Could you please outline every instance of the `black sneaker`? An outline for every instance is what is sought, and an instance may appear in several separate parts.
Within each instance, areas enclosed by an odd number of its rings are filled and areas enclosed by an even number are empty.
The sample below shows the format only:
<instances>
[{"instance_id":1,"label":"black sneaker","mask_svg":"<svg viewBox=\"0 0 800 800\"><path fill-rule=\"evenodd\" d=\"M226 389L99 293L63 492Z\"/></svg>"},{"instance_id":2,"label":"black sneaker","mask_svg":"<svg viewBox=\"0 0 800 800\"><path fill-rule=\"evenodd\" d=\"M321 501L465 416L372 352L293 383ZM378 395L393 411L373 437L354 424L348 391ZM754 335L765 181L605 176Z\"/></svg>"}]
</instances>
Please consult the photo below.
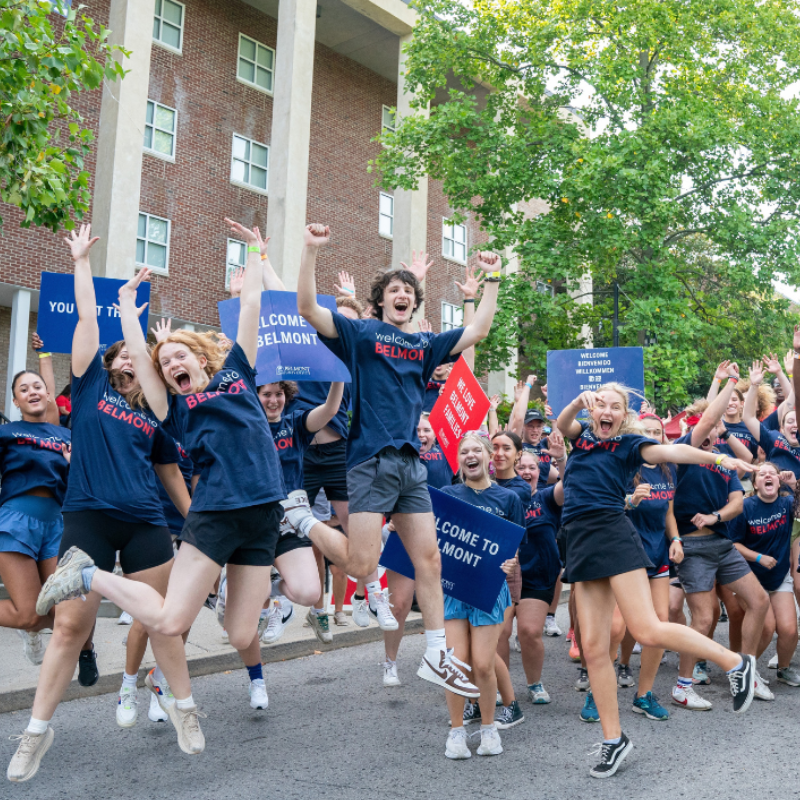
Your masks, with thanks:
<instances>
[{"instance_id":1,"label":"black sneaker","mask_svg":"<svg viewBox=\"0 0 800 800\"><path fill-rule=\"evenodd\" d=\"M474 703L466 702L465 704L463 716L463 725L465 726L475 722L481 722L481 713L478 701Z\"/></svg>"},{"instance_id":2,"label":"black sneaker","mask_svg":"<svg viewBox=\"0 0 800 800\"><path fill-rule=\"evenodd\" d=\"M97 665L96 654L93 648L88 650L81 650L79 657L79 663L78 681L81 686L86 687L90 687L96 684L99 679L99 671Z\"/></svg>"},{"instance_id":3,"label":"black sneaker","mask_svg":"<svg viewBox=\"0 0 800 800\"><path fill-rule=\"evenodd\" d=\"M597 744L594 750L590 752L590 755L600 755L600 762L590 770L590 776L597 778L608 778L615 774L622 762L632 749L632 744L628 737L623 733L621 733L620 741L615 744L603 742Z\"/></svg>"},{"instance_id":4,"label":"black sneaker","mask_svg":"<svg viewBox=\"0 0 800 800\"><path fill-rule=\"evenodd\" d=\"M738 653L744 662L741 669L728 673L731 694L733 698L733 709L735 713L743 713L749 708L754 695L756 666L754 656Z\"/></svg>"},{"instance_id":5,"label":"black sneaker","mask_svg":"<svg viewBox=\"0 0 800 800\"><path fill-rule=\"evenodd\" d=\"M495 724L498 729L503 730L513 727L523 722L525 718L516 699L509 706L498 709L495 716Z\"/></svg>"},{"instance_id":6,"label":"black sneaker","mask_svg":"<svg viewBox=\"0 0 800 800\"><path fill-rule=\"evenodd\" d=\"M628 666L629 665L619 664L617 666L617 680L618 686L624 688L633 686L635 682Z\"/></svg>"},{"instance_id":7,"label":"black sneaker","mask_svg":"<svg viewBox=\"0 0 800 800\"><path fill-rule=\"evenodd\" d=\"M723 623L728 622L729 620L724 604L720 602L720 614L718 622Z\"/></svg>"}]
</instances>

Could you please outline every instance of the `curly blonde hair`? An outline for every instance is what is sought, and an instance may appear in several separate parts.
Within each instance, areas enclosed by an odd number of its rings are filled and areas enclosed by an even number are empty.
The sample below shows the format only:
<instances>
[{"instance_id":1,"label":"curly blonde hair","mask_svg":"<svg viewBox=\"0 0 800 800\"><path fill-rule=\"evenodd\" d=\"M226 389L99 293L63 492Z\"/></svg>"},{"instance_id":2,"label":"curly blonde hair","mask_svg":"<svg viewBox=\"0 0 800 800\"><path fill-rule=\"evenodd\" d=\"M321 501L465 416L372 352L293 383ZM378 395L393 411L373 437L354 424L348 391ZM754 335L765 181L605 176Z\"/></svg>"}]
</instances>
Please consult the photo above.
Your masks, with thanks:
<instances>
[{"instance_id":1,"label":"curly blonde hair","mask_svg":"<svg viewBox=\"0 0 800 800\"><path fill-rule=\"evenodd\" d=\"M773 388L768 383L763 383L758 386L756 416L758 420L762 420L771 414L775 407L776 403L776 396ZM743 400L750 387L750 380L742 380L737 385L736 389L741 395Z\"/></svg>"},{"instance_id":2,"label":"curly blonde hair","mask_svg":"<svg viewBox=\"0 0 800 800\"><path fill-rule=\"evenodd\" d=\"M152 353L152 359L159 376L166 382L160 362L160 351L166 343L176 343L184 345L197 357L205 357L206 361L205 372L209 378L213 377L223 366L230 347L229 340L212 331L198 332L180 329L173 332L166 338L154 346ZM174 392L173 387L168 387L170 391Z\"/></svg>"},{"instance_id":3,"label":"curly blonde hair","mask_svg":"<svg viewBox=\"0 0 800 800\"><path fill-rule=\"evenodd\" d=\"M606 392L613 392L619 395L623 402L625 416L617 435L633 434L644 435L644 426L639 419L637 414L630 409L630 389L623 384L618 382L608 382L600 386L593 390L595 394ZM592 432L596 434L593 417L589 416L589 424Z\"/></svg>"}]
</instances>

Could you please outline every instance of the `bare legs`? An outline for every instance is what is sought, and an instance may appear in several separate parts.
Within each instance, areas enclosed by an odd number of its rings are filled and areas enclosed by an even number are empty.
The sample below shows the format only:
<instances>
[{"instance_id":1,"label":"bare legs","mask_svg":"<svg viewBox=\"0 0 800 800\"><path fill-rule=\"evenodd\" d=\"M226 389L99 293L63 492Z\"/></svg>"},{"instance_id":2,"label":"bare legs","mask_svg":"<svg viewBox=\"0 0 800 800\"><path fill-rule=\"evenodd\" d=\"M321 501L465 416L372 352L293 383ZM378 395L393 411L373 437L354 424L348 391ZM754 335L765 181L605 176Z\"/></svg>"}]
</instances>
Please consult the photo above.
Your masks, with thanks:
<instances>
[{"instance_id":1,"label":"bare legs","mask_svg":"<svg viewBox=\"0 0 800 800\"><path fill-rule=\"evenodd\" d=\"M21 553L13 552L1 552L0 557L0 575L9 595L9 599L0 601L0 627L24 630L35 632L45 628L52 628L54 618L52 612L42 618L37 615L35 609L37 597L42 585L55 569L57 561L56 557L39 562Z\"/></svg>"},{"instance_id":2,"label":"bare legs","mask_svg":"<svg viewBox=\"0 0 800 800\"><path fill-rule=\"evenodd\" d=\"M415 581L392 571L388 569L386 573L389 593L393 604L393 613L398 623L398 629L394 631L384 631L383 635L385 647L386 658L391 661L396 661L400 643L403 637L405 622L413 601Z\"/></svg>"}]
</instances>

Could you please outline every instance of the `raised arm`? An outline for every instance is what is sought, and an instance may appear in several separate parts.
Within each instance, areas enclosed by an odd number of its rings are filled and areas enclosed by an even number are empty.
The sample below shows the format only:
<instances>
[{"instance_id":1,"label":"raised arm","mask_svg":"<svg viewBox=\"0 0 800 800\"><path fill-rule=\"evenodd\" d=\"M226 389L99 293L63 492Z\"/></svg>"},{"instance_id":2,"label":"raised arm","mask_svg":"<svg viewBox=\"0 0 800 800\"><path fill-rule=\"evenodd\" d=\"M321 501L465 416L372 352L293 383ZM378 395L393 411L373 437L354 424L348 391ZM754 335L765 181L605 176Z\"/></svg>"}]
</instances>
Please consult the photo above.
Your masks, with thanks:
<instances>
[{"instance_id":1,"label":"raised arm","mask_svg":"<svg viewBox=\"0 0 800 800\"><path fill-rule=\"evenodd\" d=\"M330 235L329 227L318 224L311 224L306 227L304 234L304 243L299 271L297 300L299 313L322 335L332 339L338 337L331 310L319 306L317 299L316 274L316 261L319 248L328 243Z\"/></svg>"},{"instance_id":2,"label":"raised arm","mask_svg":"<svg viewBox=\"0 0 800 800\"><path fill-rule=\"evenodd\" d=\"M742 420L757 442L760 442L761 436L761 426L757 416L758 389L763 379L763 369L760 363L756 361L752 364L749 375L750 379L750 386L745 396Z\"/></svg>"},{"instance_id":3,"label":"raised arm","mask_svg":"<svg viewBox=\"0 0 800 800\"><path fill-rule=\"evenodd\" d=\"M160 420L164 419L168 412L168 392L152 361L139 321L141 310L136 307L136 295L139 284L150 277L151 272L150 268L143 268L119 290L119 308L124 340L139 383L145 395L149 407Z\"/></svg>"},{"instance_id":4,"label":"raised arm","mask_svg":"<svg viewBox=\"0 0 800 800\"><path fill-rule=\"evenodd\" d=\"M686 444L647 444L640 447L640 454L645 461L650 464L672 463L679 464L714 464L729 470L742 470L750 474L755 470L752 465L728 456L711 452Z\"/></svg>"},{"instance_id":5,"label":"raised arm","mask_svg":"<svg viewBox=\"0 0 800 800\"><path fill-rule=\"evenodd\" d=\"M490 398L490 405L487 414L487 425L490 438L494 436L500 429L497 411L501 399L500 395L496 394Z\"/></svg>"},{"instance_id":6,"label":"raised arm","mask_svg":"<svg viewBox=\"0 0 800 800\"><path fill-rule=\"evenodd\" d=\"M74 272L75 300L79 318L73 336L71 369L74 376L81 378L99 349L99 329L97 321L97 313L96 298L89 259L90 248L98 241L100 237L91 237L91 225L81 225L78 232L72 230L69 237L64 240L70 249L74 262Z\"/></svg>"},{"instance_id":7,"label":"raised arm","mask_svg":"<svg viewBox=\"0 0 800 800\"><path fill-rule=\"evenodd\" d=\"M730 360L725 360L718 365L713 380L706 397L707 401L710 403L717 397L721 384L728 376L729 372L728 368L730 364Z\"/></svg>"},{"instance_id":8,"label":"raised arm","mask_svg":"<svg viewBox=\"0 0 800 800\"><path fill-rule=\"evenodd\" d=\"M790 379L784 372L778 356L774 352L762 357L762 363L766 371L774 375L779 382L783 392L784 398L788 399L792 391L792 384Z\"/></svg>"},{"instance_id":9,"label":"raised arm","mask_svg":"<svg viewBox=\"0 0 800 800\"><path fill-rule=\"evenodd\" d=\"M32 333L31 347L37 353L38 359L38 370L45 384L48 396L47 409L45 421L55 425L60 425L60 414L56 399L57 394L52 359L52 354L48 352L43 352L44 344L36 332Z\"/></svg>"},{"instance_id":10,"label":"raised arm","mask_svg":"<svg viewBox=\"0 0 800 800\"><path fill-rule=\"evenodd\" d=\"M263 289L267 291L286 291L285 284L275 271L269 259L268 252L268 243L271 237L263 239L257 226L254 230L258 239L260 250L260 257L262 268L262 279Z\"/></svg>"},{"instance_id":11,"label":"raised arm","mask_svg":"<svg viewBox=\"0 0 800 800\"><path fill-rule=\"evenodd\" d=\"M557 424L558 430L562 433L565 438L574 439L580 435L581 431L580 423L576 419L581 410L586 409L591 413L597 401L597 396L594 392L588 391L582 393L574 400L563 409L557 420Z\"/></svg>"},{"instance_id":12,"label":"raised arm","mask_svg":"<svg viewBox=\"0 0 800 800\"><path fill-rule=\"evenodd\" d=\"M325 403L311 410L307 416L306 421L306 427L309 432L315 433L325 427L333 418L339 410L342 401L344 384L341 382L332 382Z\"/></svg>"},{"instance_id":13,"label":"raised arm","mask_svg":"<svg viewBox=\"0 0 800 800\"><path fill-rule=\"evenodd\" d=\"M792 373L792 379L793 391L795 398L800 396L800 325L794 325L793 345L794 355Z\"/></svg>"},{"instance_id":14,"label":"raised arm","mask_svg":"<svg viewBox=\"0 0 800 800\"><path fill-rule=\"evenodd\" d=\"M536 380L536 375L528 375L525 382L519 381L515 388L515 401L509 422L508 429L520 436L522 436L525 415L528 408L530 397L530 393Z\"/></svg>"},{"instance_id":15,"label":"raised arm","mask_svg":"<svg viewBox=\"0 0 800 800\"><path fill-rule=\"evenodd\" d=\"M483 277L479 280L473 267L467 266L465 273L465 280L463 284L455 281L456 286L462 294L463 298L463 324L466 328L473 323L476 314L475 307L476 299L481 283L486 279ZM473 346L462 352L464 358L470 369L474 371L475 365L475 348Z\"/></svg>"},{"instance_id":16,"label":"raised arm","mask_svg":"<svg viewBox=\"0 0 800 800\"><path fill-rule=\"evenodd\" d=\"M739 378L739 369L735 363L730 363L728 367L728 375L729 379L726 384L719 392L717 396L709 405L703 414L699 422L693 427L691 438L691 444L697 448L707 438L712 435L713 431L725 412L734 388Z\"/></svg>"},{"instance_id":17,"label":"raised arm","mask_svg":"<svg viewBox=\"0 0 800 800\"><path fill-rule=\"evenodd\" d=\"M486 277L482 300L473 319L464 329L462 336L456 345L451 351L451 355L456 355L466 350L487 337L496 311L500 279ZM499 271L501 264L500 257L493 253L483 252L478 254L478 267L487 275Z\"/></svg>"}]
</instances>

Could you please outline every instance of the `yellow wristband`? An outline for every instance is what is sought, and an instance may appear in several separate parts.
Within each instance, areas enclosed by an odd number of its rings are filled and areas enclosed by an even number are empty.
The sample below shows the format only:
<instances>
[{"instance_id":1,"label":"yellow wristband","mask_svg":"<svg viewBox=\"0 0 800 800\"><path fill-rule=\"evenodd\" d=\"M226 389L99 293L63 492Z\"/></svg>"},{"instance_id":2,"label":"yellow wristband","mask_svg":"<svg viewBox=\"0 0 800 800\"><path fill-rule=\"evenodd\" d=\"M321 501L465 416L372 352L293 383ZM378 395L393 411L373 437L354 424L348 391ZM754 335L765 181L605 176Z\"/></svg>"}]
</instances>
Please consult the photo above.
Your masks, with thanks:
<instances>
[{"instance_id":1,"label":"yellow wristband","mask_svg":"<svg viewBox=\"0 0 800 800\"><path fill-rule=\"evenodd\" d=\"M52 353L48 352L42 352L38 353L38 358L41 359L45 358L52 357Z\"/></svg>"},{"instance_id":2,"label":"yellow wristband","mask_svg":"<svg viewBox=\"0 0 800 800\"><path fill-rule=\"evenodd\" d=\"M250 245L252 246L248 246L247 252L250 253L260 253L261 252L260 247L255 245Z\"/></svg>"},{"instance_id":3,"label":"yellow wristband","mask_svg":"<svg viewBox=\"0 0 800 800\"><path fill-rule=\"evenodd\" d=\"M265 254L261 256L261 261L269 260L268 259L268 255Z\"/></svg>"},{"instance_id":4,"label":"yellow wristband","mask_svg":"<svg viewBox=\"0 0 800 800\"><path fill-rule=\"evenodd\" d=\"M722 461L725 460L726 456L724 455L720 455L716 458L715 463L716 466L721 466Z\"/></svg>"}]
</instances>

